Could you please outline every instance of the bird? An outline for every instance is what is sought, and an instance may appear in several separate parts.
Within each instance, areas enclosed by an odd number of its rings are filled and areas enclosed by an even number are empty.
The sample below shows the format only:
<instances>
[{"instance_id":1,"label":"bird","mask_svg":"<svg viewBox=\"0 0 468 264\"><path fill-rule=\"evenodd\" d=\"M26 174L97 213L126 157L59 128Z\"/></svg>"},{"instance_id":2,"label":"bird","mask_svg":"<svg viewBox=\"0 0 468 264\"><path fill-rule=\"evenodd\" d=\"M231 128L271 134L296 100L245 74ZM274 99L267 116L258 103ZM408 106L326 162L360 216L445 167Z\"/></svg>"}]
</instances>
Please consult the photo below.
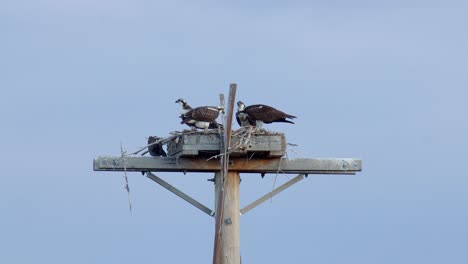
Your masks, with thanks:
<instances>
[{"instance_id":1,"label":"bird","mask_svg":"<svg viewBox=\"0 0 468 264\"><path fill-rule=\"evenodd\" d=\"M262 127L263 123L267 124L277 122L281 122L294 124L294 122L286 119L293 119L297 117L283 112L268 105L258 104L247 106L241 101L237 102L238 109L236 117L238 124L242 127L254 126L258 128Z\"/></svg>"},{"instance_id":2,"label":"bird","mask_svg":"<svg viewBox=\"0 0 468 264\"><path fill-rule=\"evenodd\" d=\"M167 156L167 155L163 148L161 143L153 144L155 142L162 139L163 138L152 136L151 135L148 139L148 151L151 156Z\"/></svg>"},{"instance_id":3,"label":"bird","mask_svg":"<svg viewBox=\"0 0 468 264\"><path fill-rule=\"evenodd\" d=\"M203 106L192 108L187 102L187 101L182 98L179 99L174 102L181 104L182 107L180 112L181 124L185 124L195 129L197 128L206 130L205 132L209 129L214 129L220 127L221 125L217 123L216 119L219 115L219 111L223 111L223 107L211 106Z\"/></svg>"},{"instance_id":4,"label":"bird","mask_svg":"<svg viewBox=\"0 0 468 264\"><path fill-rule=\"evenodd\" d=\"M187 113L189 111L193 109L187 102L185 99L181 98L180 98L174 102L177 103L181 104L182 108L180 111L180 114L183 115Z\"/></svg>"}]
</instances>

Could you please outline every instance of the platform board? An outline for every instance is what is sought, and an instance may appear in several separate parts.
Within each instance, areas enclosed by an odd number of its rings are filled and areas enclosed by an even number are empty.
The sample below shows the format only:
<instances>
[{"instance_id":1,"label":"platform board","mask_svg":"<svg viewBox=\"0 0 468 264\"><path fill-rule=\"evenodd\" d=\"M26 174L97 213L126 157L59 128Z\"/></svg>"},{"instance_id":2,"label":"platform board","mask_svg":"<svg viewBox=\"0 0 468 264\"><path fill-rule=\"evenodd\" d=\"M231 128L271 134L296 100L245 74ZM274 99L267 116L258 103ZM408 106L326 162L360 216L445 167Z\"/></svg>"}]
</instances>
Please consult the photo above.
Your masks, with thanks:
<instances>
[{"instance_id":1,"label":"platform board","mask_svg":"<svg viewBox=\"0 0 468 264\"><path fill-rule=\"evenodd\" d=\"M274 133L268 134L253 135L249 137L232 135L230 156L232 157L267 158L276 158L284 156L286 152L286 140L284 134L280 133ZM215 133L210 133L206 134L202 133L192 133L179 136L180 137L174 139L167 144L168 156L171 157L191 157L200 156L205 157L214 156L220 154L221 143L219 134Z\"/></svg>"}]
</instances>

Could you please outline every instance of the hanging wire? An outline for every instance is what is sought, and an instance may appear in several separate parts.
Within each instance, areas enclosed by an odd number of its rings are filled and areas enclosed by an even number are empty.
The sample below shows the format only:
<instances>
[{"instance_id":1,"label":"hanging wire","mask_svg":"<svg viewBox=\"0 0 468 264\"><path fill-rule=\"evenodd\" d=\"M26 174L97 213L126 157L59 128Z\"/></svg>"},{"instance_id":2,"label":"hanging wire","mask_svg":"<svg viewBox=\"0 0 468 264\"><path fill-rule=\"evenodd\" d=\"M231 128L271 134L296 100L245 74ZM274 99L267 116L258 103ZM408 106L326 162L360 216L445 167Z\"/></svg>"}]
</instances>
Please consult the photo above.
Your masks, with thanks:
<instances>
[{"instance_id":1,"label":"hanging wire","mask_svg":"<svg viewBox=\"0 0 468 264\"><path fill-rule=\"evenodd\" d=\"M127 172L125 156L126 156L126 152L123 149L123 145L121 141L120 143L121 153L121 157L123 164L124 170L125 188L126 189L128 196L128 200L130 213L132 210L132 206L130 198L130 191L128 179Z\"/></svg>"}]
</instances>

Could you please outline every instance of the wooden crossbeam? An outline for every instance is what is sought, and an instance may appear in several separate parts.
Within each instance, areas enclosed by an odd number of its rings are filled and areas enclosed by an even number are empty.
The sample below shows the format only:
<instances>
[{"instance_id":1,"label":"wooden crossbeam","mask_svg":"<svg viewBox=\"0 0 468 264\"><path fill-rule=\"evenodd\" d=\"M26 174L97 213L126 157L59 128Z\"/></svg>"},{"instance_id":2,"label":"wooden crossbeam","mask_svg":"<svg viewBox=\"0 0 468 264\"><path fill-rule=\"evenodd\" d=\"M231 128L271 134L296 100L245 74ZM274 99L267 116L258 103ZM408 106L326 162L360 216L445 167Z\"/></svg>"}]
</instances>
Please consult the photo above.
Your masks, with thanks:
<instances>
[{"instance_id":1,"label":"wooden crossbeam","mask_svg":"<svg viewBox=\"0 0 468 264\"><path fill-rule=\"evenodd\" d=\"M231 158L229 164L229 170L244 173L274 173L297 174L354 174L362 170L362 162L360 159L346 158L319 158L297 159L283 159L279 158L271 159L250 159L243 158L239 159ZM207 160L203 158L178 158L180 159L165 157L125 157L125 166L127 171L179 172L217 172L221 170L221 166L219 160ZM111 157L99 157L94 160L94 171L124 171L124 163L121 157L115 156Z\"/></svg>"}]
</instances>

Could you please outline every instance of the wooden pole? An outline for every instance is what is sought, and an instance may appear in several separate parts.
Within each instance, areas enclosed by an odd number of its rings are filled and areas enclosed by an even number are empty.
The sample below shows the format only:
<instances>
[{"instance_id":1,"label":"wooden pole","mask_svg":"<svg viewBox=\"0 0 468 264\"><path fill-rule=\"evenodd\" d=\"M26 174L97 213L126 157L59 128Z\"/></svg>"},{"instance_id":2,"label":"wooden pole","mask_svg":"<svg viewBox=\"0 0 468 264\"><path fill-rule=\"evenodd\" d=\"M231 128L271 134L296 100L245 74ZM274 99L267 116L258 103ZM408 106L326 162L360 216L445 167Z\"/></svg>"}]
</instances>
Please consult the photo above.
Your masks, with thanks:
<instances>
[{"instance_id":1,"label":"wooden pole","mask_svg":"<svg viewBox=\"0 0 468 264\"><path fill-rule=\"evenodd\" d=\"M226 178L224 194L224 207L223 216L221 224L221 233L220 258L218 258L217 263L224 264L240 264L240 190L240 174L235 171L229 171ZM215 173L215 180L216 181L215 188L215 204L217 205L221 200L219 196L219 189L222 188L221 183L221 173Z\"/></svg>"},{"instance_id":2,"label":"wooden pole","mask_svg":"<svg viewBox=\"0 0 468 264\"><path fill-rule=\"evenodd\" d=\"M239 208L239 187L240 179L239 172L231 173L228 168L229 164L229 153L231 140L232 124L235 98L237 86L236 84L231 84L225 115L223 117L223 138L221 148L222 157L221 158L221 171L215 174L215 181L216 185L215 194L215 205L216 209L215 216L215 237L213 257L213 264L239 264L241 261L235 261L240 259L239 224L240 209ZM220 98L222 102L224 98Z\"/></svg>"}]
</instances>

